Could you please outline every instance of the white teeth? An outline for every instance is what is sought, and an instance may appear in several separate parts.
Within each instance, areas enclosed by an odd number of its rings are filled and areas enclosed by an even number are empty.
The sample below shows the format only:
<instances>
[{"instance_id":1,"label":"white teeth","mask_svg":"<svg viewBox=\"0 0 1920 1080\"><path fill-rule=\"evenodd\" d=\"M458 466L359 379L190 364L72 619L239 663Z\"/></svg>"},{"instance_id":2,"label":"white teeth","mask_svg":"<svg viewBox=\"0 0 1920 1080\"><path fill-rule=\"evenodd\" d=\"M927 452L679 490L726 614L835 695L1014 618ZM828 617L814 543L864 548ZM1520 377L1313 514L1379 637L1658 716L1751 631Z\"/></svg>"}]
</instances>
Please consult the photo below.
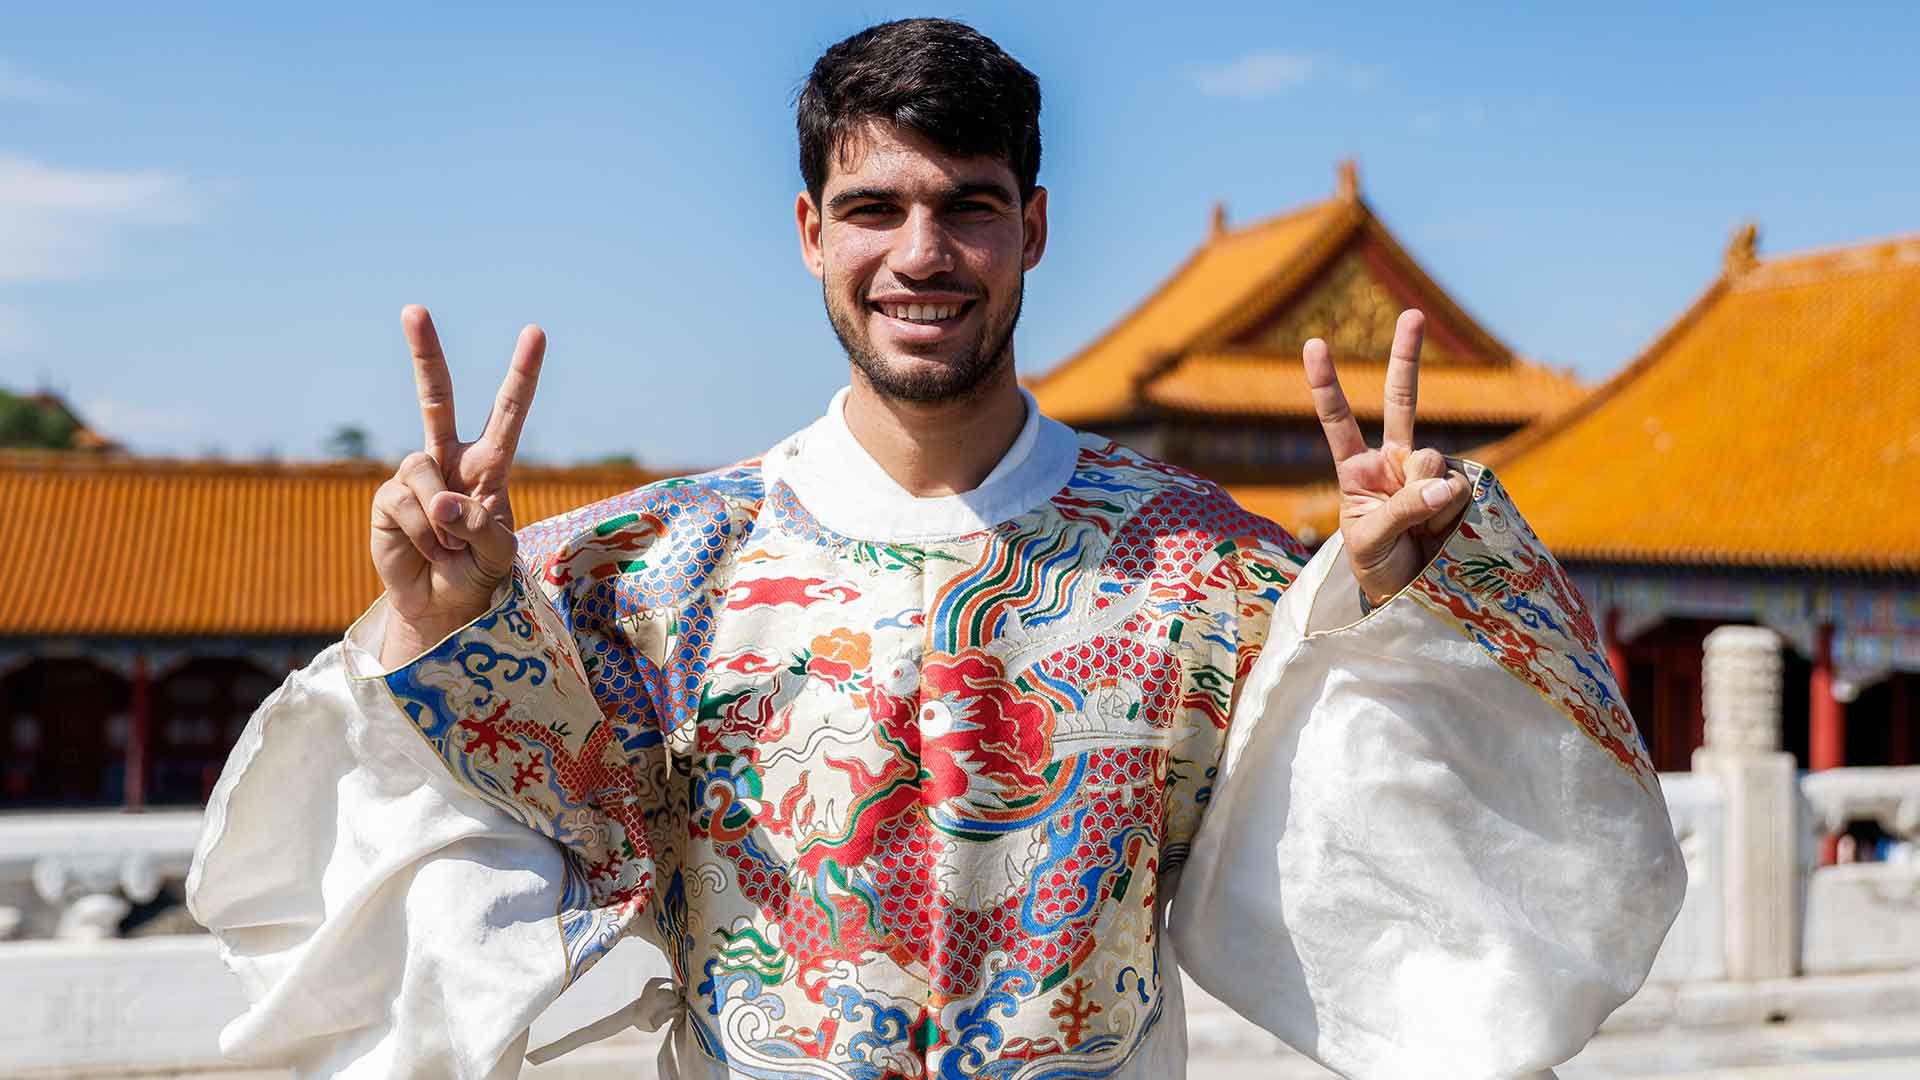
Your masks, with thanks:
<instances>
[{"instance_id":1,"label":"white teeth","mask_svg":"<svg viewBox=\"0 0 1920 1080\"><path fill-rule=\"evenodd\" d=\"M914 322L938 322L955 317L964 305L896 304L880 304L881 311L891 317Z\"/></svg>"}]
</instances>

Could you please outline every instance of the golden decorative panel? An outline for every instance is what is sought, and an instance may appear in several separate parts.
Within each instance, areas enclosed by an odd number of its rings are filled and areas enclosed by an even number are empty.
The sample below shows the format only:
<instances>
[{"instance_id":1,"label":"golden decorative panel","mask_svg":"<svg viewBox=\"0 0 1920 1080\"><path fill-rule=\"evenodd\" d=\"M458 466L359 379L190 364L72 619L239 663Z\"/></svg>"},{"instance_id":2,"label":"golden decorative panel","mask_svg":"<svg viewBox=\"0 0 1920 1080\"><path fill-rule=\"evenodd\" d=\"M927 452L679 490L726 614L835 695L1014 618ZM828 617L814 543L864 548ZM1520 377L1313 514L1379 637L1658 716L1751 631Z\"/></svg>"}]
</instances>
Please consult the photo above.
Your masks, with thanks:
<instances>
[{"instance_id":1,"label":"golden decorative panel","mask_svg":"<svg viewBox=\"0 0 1920 1080\"><path fill-rule=\"evenodd\" d=\"M1319 336L1327 341L1336 364L1349 361L1382 361L1389 355L1396 321L1402 310L1418 304L1406 302L1371 269L1361 248L1355 246L1334 260L1325 272L1274 319L1233 344L1296 354L1308 339ZM1431 332L1431 326L1421 357L1423 364L1471 363L1475 360L1450 349Z\"/></svg>"}]
</instances>

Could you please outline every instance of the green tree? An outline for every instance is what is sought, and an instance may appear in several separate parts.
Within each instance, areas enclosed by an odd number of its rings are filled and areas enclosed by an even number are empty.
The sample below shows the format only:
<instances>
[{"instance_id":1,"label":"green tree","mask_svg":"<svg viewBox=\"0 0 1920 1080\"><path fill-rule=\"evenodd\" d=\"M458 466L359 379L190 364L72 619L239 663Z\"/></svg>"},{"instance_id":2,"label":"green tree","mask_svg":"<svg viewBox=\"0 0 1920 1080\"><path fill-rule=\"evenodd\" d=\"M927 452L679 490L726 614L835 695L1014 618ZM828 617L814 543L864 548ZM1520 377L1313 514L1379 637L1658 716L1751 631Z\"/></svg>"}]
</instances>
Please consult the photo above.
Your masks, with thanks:
<instances>
[{"instance_id":1,"label":"green tree","mask_svg":"<svg viewBox=\"0 0 1920 1080\"><path fill-rule=\"evenodd\" d=\"M79 426L76 420L62 409L46 407L33 401L0 390L0 448L71 449L74 435Z\"/></svg>"},{"instance_id":2,"label":"green tree","mask_svg":"<svg viewBox=\"0 0 1920 1080\"><path fill-rule=\"evenodd\" d=\"M370 457L370 438L365 429L355 425L341 425L323 443L323 451L332 457L341 459L362 460Z\"/></svg>"}]
</instances>

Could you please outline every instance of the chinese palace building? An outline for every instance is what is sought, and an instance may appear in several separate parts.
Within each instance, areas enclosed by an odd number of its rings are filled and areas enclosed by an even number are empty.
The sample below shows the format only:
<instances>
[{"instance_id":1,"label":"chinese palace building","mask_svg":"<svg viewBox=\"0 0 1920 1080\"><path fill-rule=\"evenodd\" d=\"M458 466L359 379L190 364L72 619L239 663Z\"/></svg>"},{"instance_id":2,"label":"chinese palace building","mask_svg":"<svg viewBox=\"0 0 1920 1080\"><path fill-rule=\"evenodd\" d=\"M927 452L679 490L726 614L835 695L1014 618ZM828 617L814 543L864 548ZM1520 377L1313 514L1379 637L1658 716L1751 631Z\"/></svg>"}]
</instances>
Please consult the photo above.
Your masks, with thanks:
<instances>
[{"instance_id":1,"label":"chinese palace building","mask_svg":"<svg viewBox=\"0 0 1920 1080\"><path fill-rule=\"evenodd\" d=\"M1098 338L1029 386L1047 414L1228 483L1244 504L1316 543L1332 515L1331 458L1301 370L1301 347L1311 336L1326 339L1352 407L1363 424L1379 422L1387 359L1397 316L1406 307L1420 307L1428 316L1421 366L1420 431L1422 442L1452 454L1482 445L1577 403L1587 389L1570 375L1518 356L1477 322L1424 271L1376 217L1360 194L1356 166L1343 163L1334 197L1241 228L1229 229L1218 207L1208 239L1156 289Z\"/></svg>"},{"instance_id":2,"label":"chinese palace building","mask_svg":"<svg viewBox=\"0 0 1920 1080\"><path fill-rule=\"evenodd\" d=\"M1719 277L1645 352L1597 390L1513 352L1441 289L1373 214L1346 164L1333 198L1234 229L1217 210L1210 235L1163 283L1085 348L1028 384L1047 413L1218 478L1245 504L1315 543L1335 528L1330 458L1299 367L1303 341L1325 337L1360 421L1376 426L1394 320L1405 306L1428 313L1420 402L1422 442L1489 462L1572 574L1605 627L1611 657L1660 770L1684 771L1702 740L1701 643L1721 623L1763 623L1786 637L1785 744L1807 768L1920 762L1920 481L1920 237L1762 260L1751 228L1738 234ZM92 432L73 450L0 452L0 809L201 804L249 714L288 672L334 641L380 591L367 554L368 504L391 466L373 462L292 465L141 459ZM658 476L634 467L516 468L515 509L527 523L630 489Z\"/></svg>"},{"instance_id":3,"label":"chinese palace building","mask_svg":"<svg viewBox=\"0 0 1920 1080\"><path fill-rule=\"evenodd\" d=\"M381 592L368 555L369 505L392 466L369 462L294 465L156 460L99 453L0 453L0 696L0 809L98 805L201 805L250 713L289 673L332 642ZM658 475L627 467L564 468L521 466L515 472L515 512L528 523L641 485Z\"/></svg>"},{"instance_id":4,"label":"chinese palace building","mask_svg":"<svg viewBox=\"0 0 1920 1080\"><path fill-rule=\"evenodd\" d=\"M1718 278L1650 347L1575 409L1513 437L1483 454L1604 621L1613 663L1659 769L1683 770L1702 741L1701 644L1706 632L1721 623L1758 623L1779 631L1787 642L1783 745L1807 768L1920 763L1920 382L1920 236L1762 260L1754 227L1737 232Z\"/></svg>"},{"instance_id":5,"label":"chinese palace building","mask_svg":"<svg viewBox=\"0 0 1920 1080\"><path fill-rule=\"evenodd\" d=\"M1029 385L1048 413L1215 477L1242 502L1315 544L1338 526L1330 459L1299 365L1305 339L1326 338L1356 416L1377 425L1394 319L1405 306L1428 313L1420 392L1421 443L1487 461L1576 579L1606 628L1612 660L1659 769L1684 772L1703 737L1702 640L1715 625L1758 622L1786 637L1784 745L1805 768L1920 763L1920 481L1920 237L1761 260L1751 226L1737 233L1719 279L1641 355L1592 395L1568 376L1513 354L1425 274L1366 206L1349 163L1334 198L1232 231L1217 210L1211 236L1164 283L1087 347Z\"/></svg>"}]
</instances>

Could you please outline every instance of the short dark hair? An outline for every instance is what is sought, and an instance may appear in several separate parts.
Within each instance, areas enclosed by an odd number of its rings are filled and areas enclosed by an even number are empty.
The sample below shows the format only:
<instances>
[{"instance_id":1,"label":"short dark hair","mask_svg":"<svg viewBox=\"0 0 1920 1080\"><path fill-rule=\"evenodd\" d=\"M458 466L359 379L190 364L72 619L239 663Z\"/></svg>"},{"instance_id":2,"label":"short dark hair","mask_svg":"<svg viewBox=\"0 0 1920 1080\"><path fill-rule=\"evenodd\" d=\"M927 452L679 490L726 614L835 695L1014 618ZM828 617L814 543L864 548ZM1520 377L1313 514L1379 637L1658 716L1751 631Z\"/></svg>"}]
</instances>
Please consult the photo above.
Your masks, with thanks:
<instances>
[{"instance_id":1,"label":"short dark hair","mask_svg":"<svg viewBox=\"0 0 1920 1080\"><path fill-rule=\"evenodd\" d=\"M817 203L822 195L832 157L865 120L878 119L917 131L951 154L966 156L991 156L1005 161L1015 176L1024 203L1036 188L1041 155L1039 120L1041 96L1038 78L990 39L958 21L918 18L881 23L858 32L826 50L814 65L796 98L800 167L806 187Z\"/></svg>"}]
</instances>

